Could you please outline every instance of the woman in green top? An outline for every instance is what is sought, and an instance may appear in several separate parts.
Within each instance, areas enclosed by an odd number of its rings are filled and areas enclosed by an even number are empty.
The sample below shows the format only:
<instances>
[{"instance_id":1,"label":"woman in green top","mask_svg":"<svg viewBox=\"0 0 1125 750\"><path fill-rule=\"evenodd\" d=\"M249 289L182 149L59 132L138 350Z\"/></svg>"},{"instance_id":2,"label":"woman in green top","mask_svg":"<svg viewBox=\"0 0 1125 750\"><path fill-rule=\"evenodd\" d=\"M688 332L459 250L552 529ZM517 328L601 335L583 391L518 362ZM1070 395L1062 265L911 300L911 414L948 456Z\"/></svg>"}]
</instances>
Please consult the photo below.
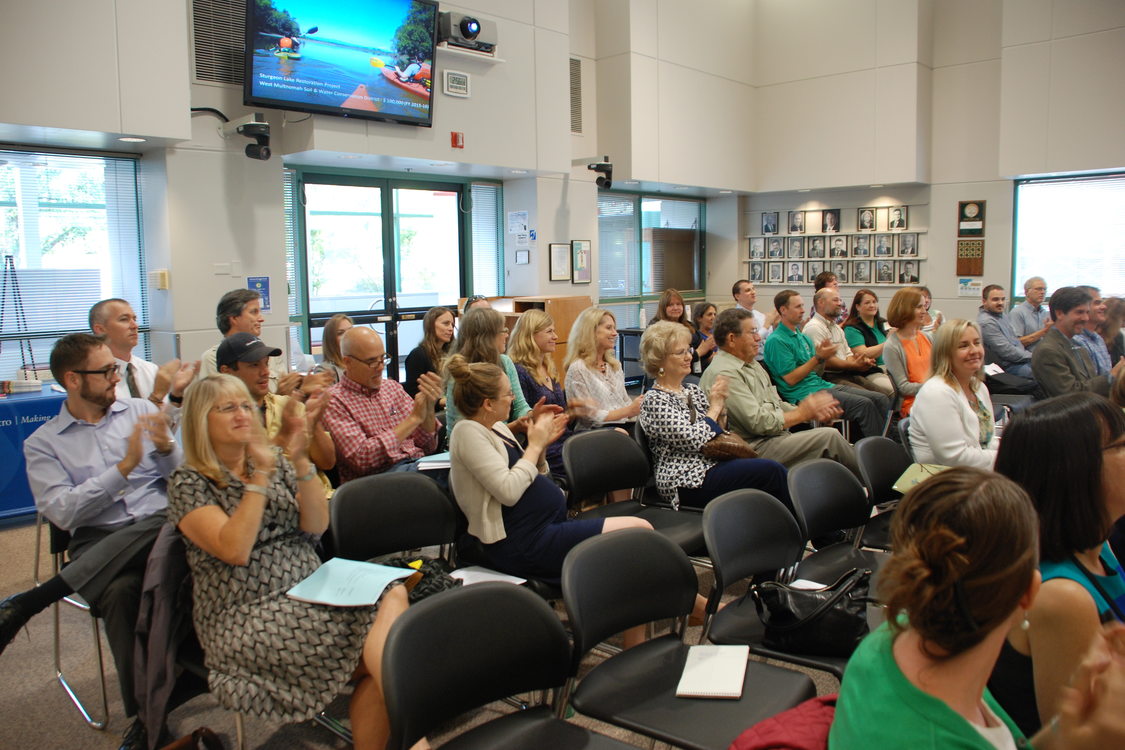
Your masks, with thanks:
<instances>
[{"instance_id":1,"label":"woman in green top","mask_svg":"<svg viewBox=\"0 0 1125 750\"><path fill-rule=\"evenodd\" d=\"M1013 482L992 472L959 466L936 475L910 491L898 507L893 528L893 556L880 571L879 592L892 618L862 642L847 666L829 742L830 750L881 748L958 748L987 750L1028 746L1024 735L987 691L986 684L1009 629L1020 626L1038 591L1038 520L1027 494ZM1040 750L1117 747L1125 740L1120 714L1125 707L1125 664L1110 655L1104 639L1095 658L1085 661L1063 703L1060 723L1037 734L1031 743Z\"/></svg>"},{"instance_id":2,"label":"woman in green top","mask_svg":"<svg viewBox=\"0 0 1125 750\"><path fill-rule=\"evenodd\" d=\"M842 325L848 345L855 353L875 359L878 366L882 367L884 363L882 356L886 336L884 330L886 322L880 314L877 295L871 289L863 288L856 293L848 316Z\"/></svg>"}]
</instances>

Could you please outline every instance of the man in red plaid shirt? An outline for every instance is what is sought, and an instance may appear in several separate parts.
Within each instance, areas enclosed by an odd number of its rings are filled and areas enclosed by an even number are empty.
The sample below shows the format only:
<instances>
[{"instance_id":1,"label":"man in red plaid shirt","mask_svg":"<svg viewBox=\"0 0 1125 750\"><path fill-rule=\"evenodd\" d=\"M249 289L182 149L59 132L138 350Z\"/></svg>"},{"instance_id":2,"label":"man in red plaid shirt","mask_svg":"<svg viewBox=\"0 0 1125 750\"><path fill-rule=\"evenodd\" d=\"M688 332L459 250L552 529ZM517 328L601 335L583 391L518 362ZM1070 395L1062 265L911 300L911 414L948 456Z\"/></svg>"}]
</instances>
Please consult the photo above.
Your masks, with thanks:
<instances>
[{"instance_id":1,"label":"man in red plaid shirt","mask_svg":"<svg viewBox=\"0 0 1125 750\"><path fill-rule=\"evenodd\" d=\"M339 382L330 388L331 399L325 408L322 420L335 442L341 483L358 477L407 467L436 448L438 423L435 417L435 405L441 394L441 383L438 374L428 373L419 378L419 393L412 399L397 381L383 378L387 360L383 343L376 332L366 327L356 326L346 332L341 340L341 352L344 357L344 374Z\"/></svg>"}]
</instances>

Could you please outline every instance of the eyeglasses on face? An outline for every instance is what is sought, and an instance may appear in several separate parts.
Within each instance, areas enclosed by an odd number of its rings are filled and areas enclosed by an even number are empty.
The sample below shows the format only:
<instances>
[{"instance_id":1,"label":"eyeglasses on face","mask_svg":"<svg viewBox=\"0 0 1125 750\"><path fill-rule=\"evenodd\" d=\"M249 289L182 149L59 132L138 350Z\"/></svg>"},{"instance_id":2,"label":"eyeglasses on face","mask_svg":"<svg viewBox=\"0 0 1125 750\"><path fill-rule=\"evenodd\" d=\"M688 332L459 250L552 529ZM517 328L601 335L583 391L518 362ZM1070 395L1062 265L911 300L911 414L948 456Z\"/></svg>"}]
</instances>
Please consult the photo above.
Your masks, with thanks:
<instances>
[{"instance_id":1,"label":"eyeglasses on face","mask_svg":"<svg viewBox=\"0 0 1125 750\"><path fill-rule=\"evenodd\" d=\"M239 410L247 414L251 414L255 408L248 402L234 403L233 402L213 407L213 411L225 415L229 415Z\"/></svg>"},{"instance_id":2,"label":"eyeglasses on face","mask_svg":"<svg viewBox=\"0 0 1125 750\"><path fill-rule=\"evenodd\" d=\"M387 354L384 354L379 356L366 359L360 359L353 356L350 358L365 365L370 368L373 368L377 366L386 366L391 360L391 356Z\"/></svg>"},{"instance_id":3,"label":"eyeglasses on face","mask_svg":"<svg viewBox=\"0 0 1125 750\"><path fill-rule=\"evenodd\" d=\"M72 370L76 373L86 375L100 375L108 380L112 380L115 376L119 377L118 369L116 365L108 365L106 367L94 370Z\"/></svg>"},{"instance_id":4,"label":"eyeglasses on face","mask_svg":"<svg viewBox=\"0 0 1125 750\"><path fill-rule=\"evenodd\" d=\"M682 357L692 355L694 355L695 351L693 347L688 347L671 352L671 356L678 357Z\"/></svg>"}]
</instances>

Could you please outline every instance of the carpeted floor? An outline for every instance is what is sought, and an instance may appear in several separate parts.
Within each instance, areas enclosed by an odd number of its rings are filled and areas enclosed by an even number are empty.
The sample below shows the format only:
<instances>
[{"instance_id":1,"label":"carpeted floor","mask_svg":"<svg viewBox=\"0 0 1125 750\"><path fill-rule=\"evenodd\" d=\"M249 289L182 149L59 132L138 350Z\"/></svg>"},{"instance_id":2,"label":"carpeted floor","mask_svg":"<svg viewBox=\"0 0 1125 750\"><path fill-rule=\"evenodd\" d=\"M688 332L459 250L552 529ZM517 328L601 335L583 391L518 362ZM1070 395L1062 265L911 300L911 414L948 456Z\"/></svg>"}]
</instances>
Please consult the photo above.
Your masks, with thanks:
<instances>
[{"instance_id":1,"label":"carpeted floor","mask_svg":"<svg viewBox=\"0 0 1125 750\"><path fill-rule=\"evenodd\" d=\"M109 726L104 732L88 728L55 680L52 664L52 618L49 610L32 620L25 632L21 632L0 657L0 748L88 748L92 750L112 750L120 745L120 735L126 728L112 661L103 637L109 701ZM88 704L97 702L98 686L95 652L89 615L66 606L61 608L60 627L64 671L80 696L89 696ZM273 750L343 748L348 745L314 723L277 726L248 717L245 722L247 747ZM34 527L29 525L0 530L0 598L33 586ZM206 693L175 709L170 718L170 728L177 737L205 724L227 739L227 747L234 747L234 716L220 708ZM501 704L495 704L466 716L430 741L438 748L442 740L514 708ZM578 716L574 721L637 746L649 747L648 739ZM809 671L820 694L835 692L839 684L827 674ZM347 697L340 697L328 712L344 720L347 715ZM710 575L702 574L701 592L710 587ZM699 642L699 627L689 632L689 642ZM593 664L599 657L588 657Z\"/></svg>"}]
</instances>

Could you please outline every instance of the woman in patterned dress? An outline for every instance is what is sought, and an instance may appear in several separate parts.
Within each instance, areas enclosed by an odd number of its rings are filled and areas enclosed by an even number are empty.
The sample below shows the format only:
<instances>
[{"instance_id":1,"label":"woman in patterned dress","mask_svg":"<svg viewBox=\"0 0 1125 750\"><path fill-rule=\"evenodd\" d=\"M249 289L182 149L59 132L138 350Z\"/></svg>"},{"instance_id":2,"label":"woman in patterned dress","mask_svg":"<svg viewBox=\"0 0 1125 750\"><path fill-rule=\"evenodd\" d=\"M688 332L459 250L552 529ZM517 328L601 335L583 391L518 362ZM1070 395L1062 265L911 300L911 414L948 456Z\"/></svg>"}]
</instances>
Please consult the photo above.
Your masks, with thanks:
<instances>
[{"instance_id":1,"label":"woman in patterned dress","mask_svg":"<svg viewBox=\"0 0 1125 750\"><path fill-rule=\"evenodd\" d=\"M641 339L641 358L647 372L655 378L654 387L645 393L641 407L639 423L648 439L655 465L654 474L659 492L669 502L698 508L722 494L735 489L752 488L764 490L780 500L792 510L787 484L787 470L779 462L758 458L735 459L722 462L702 456L701 448L724 429L719 424L727 395L728 379L723 376L717 377L708 395L695 383L685 383L684 379L691 371L690 335L679 323L659 322L647 328Z\"/></svg>"},{"instance_id":2,"label":"woman in patterned dress","mask_svg":"<svg viewBox=\"0 0 1125 750\"><path fill-rule=\"evenodd\" d=\"M571 398L580 399L591 407L593 413L579 420L579 427L617 427L634 422L640 411L641 397L631 398L626 391L623 370L612 353L617 341L616 319L612 313L602 308L590 307L579 314L572 327L569 338L567 355L564 363L566 371L565 388Z\"/></svg>"},{"instance_id":3,"label":"woman in patterned dress","mask_svg":"<svg viewBox=\"0 0 1125 750\"><path fill-rule=\"evenodd\" d=\"M380 682L382 650L391 623L408 606L404 588L396 586L385 591L377 607L342 608L290 600L284 592L316 570L320 563L312 544L328 525L328 507L323 487L307 454L307 437L298 414L287 412L278 444L285 446L287 457L268 444L245 385L230 375L216 375L198 381L187 390L183 407L184 464L170 478L168 517L186 537L187 555L194 582L194 625L206 655L211 690L226 709L248 712L278 722L302 721L315 715L357 678L349 710L356 748L384 748L390 730Z\"/></svg>"}]
</instances>

